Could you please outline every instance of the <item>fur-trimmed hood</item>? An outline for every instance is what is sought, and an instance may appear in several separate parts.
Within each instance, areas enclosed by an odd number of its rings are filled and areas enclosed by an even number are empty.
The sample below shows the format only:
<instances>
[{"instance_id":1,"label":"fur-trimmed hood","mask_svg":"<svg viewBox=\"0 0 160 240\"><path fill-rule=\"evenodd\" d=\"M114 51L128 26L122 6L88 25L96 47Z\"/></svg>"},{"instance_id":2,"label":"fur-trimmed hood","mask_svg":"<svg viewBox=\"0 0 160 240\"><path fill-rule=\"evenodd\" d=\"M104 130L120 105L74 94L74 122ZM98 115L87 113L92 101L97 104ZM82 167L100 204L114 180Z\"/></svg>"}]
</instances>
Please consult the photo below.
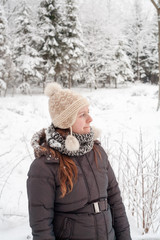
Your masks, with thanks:
<instances>
[{"instance_id":1,"label":"fur-trimmed hood","mask_svg":"<svg viewBox=\"0 0 160 240\"><path fill-rule=\"evenodd\" d=\"M34 154L36 158L40 157L44 155L48 156L47 155L49 154L49 147L47 146L46 139L45 128L42 129L34 134L31 140L31 146L32 146L34 150Z\"/></svg>"},{"instance_id":2,"label":"fur-trimmed hood","mask_svg":"<svg viewBox=\"0 0 160 240\"><path fill-rule=\"evenodd\" d=\"M46 140L46 132L45 134L46 128L44 128L34 134L31 140L31 146L33 147L35 156L37 158L43 156L48 156L49 154L53 155L53 151L51 152ZM100 130L94 127L92 127L94 134L94 141L98 141L97 139L100 135Z\"/></svg>"}]
</instances>

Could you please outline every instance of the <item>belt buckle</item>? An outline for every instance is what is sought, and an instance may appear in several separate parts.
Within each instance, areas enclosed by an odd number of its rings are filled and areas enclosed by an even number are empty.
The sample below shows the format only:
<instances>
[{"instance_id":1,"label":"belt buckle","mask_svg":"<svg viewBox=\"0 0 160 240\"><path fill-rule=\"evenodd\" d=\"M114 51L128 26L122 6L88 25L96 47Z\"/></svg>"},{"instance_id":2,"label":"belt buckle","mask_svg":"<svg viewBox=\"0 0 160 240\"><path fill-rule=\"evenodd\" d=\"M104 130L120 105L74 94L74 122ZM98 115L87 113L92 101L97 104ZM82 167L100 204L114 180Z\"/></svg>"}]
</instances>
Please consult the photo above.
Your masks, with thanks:
<instances>
[{"instance_id":1,"label":"belt buckle","mask_svg":"<svg viewBox=\"0 0 160 240\"><path fill-rule=\"evenodd\" d=\"M99 203L98 202L94 202L93 204L95 213L97 213L101 212L99 207Z\"/></svg>"}]
</instances>

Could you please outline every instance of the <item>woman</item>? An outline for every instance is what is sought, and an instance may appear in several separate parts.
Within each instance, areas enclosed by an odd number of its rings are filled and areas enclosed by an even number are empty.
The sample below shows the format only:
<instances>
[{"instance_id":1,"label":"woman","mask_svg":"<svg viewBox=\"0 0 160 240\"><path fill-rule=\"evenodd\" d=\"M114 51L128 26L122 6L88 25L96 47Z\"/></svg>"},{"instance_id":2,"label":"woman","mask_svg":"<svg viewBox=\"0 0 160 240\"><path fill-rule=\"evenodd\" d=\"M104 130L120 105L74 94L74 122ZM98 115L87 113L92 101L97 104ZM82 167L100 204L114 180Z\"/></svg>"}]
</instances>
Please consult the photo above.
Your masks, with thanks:
<instances>
[{"instance_id":1,"label":"woman","mask_svg":"<svg viewBox=\"0 0 160 240\"><path fill-rule=\"evenodd\" d=\"M28 175L27 186L29 206L30 225L32 229L33 240L56 240L60 239L89 240L131 240L128 221L126 215L124 206L121 199L120 192L116 179L105 152L96 138L96 133L90 125L92 119L89 113L89 105L88 100L73 91L63 89L56 83L51 83L46 86L45 94L49 96L49 110L52 121L51 127L42 130L34 135L32 139L32 145L34 149L36 158L31 165Z\"/></svg>"}]
</instances>

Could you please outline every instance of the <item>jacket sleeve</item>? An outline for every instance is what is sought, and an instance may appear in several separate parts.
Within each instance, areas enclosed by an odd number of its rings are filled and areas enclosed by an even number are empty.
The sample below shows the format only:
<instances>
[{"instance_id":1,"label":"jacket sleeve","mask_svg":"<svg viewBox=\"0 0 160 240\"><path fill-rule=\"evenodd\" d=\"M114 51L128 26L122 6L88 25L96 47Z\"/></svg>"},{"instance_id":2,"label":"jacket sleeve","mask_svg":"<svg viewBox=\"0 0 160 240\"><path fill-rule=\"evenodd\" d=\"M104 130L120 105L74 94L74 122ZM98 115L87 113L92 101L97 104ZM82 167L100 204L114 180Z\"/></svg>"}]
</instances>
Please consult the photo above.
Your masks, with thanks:
<instances>
[{"instance_id":1,"label":"jacket sleeve","mask_svg":"<svg viewBox=\"0 0 160 240\"><path fill-rule=\"evenodd\" d=\"M33 240L55 240L55 238L53 230L54 208L55 190L55 183L53 174L50 172L48 167L40 158L35 160L34 161L31 165L28 175L27 184L27 188L29 213L29 217L30 225L32 229Z\"/></svg>"},{"instance_id":2,"label":"jacket sleeve","mask_svg":"<svg viewBox=\"0 0 160 240\"><path fill-rule=\"evenodd\" d=\"M113 221L113 226L115 231L116 239L117 240L131 240L129 223L127 218L124 205L121 198L120 191L115 175L111 166L108 160L107 159L108 165L108 190L107 188L108 196L108 202L111 208L112 215Z\"/></svg>"}]
</instances>

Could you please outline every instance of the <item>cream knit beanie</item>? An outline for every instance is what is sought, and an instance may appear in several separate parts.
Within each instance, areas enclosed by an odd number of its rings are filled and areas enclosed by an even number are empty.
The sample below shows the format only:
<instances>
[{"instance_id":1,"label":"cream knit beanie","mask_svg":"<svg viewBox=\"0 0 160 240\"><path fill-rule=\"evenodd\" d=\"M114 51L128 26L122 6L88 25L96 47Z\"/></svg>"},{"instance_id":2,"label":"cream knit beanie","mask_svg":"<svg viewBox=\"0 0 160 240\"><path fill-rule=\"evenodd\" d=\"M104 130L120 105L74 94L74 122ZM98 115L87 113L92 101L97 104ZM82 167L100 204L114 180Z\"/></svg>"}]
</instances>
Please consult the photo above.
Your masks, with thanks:
<instances>
[{"instance_id":1,"label":"cream knit beanie","mask_svg":"<svg viewBox=\"0 0 160 240\"><path fill-rule=\"evenodd\" d=\"M70 151L75 151L79 149L79 143L77 139L73 136L72 137L72 125L75 123L77 115L80 109L84 107L89 105L87 99L76 93L68 89L62 89L60 85L56 83L48 83L45 89L45 93L49 98L49 110L52 121L54 126L59 128L64 129L70 128L70 133L71 135L67 136L66 141L66 148Z\"/></svg>"}]
</instances>

